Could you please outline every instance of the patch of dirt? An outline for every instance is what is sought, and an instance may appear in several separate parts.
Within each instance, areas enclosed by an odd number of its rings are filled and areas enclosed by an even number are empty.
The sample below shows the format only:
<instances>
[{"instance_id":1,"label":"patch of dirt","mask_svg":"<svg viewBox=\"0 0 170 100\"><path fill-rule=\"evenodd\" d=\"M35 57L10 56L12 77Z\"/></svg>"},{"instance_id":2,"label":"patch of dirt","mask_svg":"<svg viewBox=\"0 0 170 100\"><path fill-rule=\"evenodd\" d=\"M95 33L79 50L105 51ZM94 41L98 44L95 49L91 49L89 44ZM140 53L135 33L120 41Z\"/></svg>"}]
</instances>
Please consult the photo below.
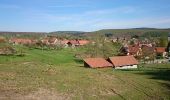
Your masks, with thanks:
<instances>
[{"instance_id":1,"label":"patch of dirt","mask_svg":"<svg viewBox=\"0 0 170 100\"><path fill-rule=\"evenodd\" d=\"M1 94L0 92L0 100L9 100L7 99L14 100L68 100L72 99L70 97L70 95L69 95L58 93L52 90L44 89L38 89L40 90L31 93L27 95L23 95L13 92L3 93Z\"/></svg>"},{"instance_id":2,"label":"patch of dirt","mask_svg":"<svg viewBox=\"0 0 170 100\"><path fill-rule=\"evenodd\" d=\"M42 71L42 72L47 74L50 75L55 75L59 72L55 69L53 68L49 68L47 69Z\"/></svg>"},{"instance_id":3,"label":"patch of dirt","mask_svg":"<svg viewBox=\"0 0 170 100\"><path fill-rule=\"evenodd\" d=\"M23 62L22 64L26 65L34 63L32 62Z\"/></svg>"}]
</instances>

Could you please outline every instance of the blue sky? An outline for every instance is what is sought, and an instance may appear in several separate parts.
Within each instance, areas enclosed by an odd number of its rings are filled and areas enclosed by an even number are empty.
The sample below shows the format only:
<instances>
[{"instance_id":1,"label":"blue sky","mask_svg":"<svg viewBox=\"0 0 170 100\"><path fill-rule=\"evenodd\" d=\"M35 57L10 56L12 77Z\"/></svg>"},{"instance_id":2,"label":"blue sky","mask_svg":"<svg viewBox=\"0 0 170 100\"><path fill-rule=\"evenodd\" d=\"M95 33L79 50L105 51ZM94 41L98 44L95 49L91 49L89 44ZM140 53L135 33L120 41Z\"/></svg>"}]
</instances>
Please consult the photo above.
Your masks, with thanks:
<instances>
[{"instance_id":1,"label":"blue sky","mask_svg":"<svg viewBox=\"0 0 170 100\"><path fill-rule=\"evenodd\" d=\"M170 28L170 0L0 0L0 31L31 31L40 32L63 31L71 31L75 30L80 31L93 31L103 29L113 29L130 28L145 27L166 28Z\"/></svg>"}]
</instances>

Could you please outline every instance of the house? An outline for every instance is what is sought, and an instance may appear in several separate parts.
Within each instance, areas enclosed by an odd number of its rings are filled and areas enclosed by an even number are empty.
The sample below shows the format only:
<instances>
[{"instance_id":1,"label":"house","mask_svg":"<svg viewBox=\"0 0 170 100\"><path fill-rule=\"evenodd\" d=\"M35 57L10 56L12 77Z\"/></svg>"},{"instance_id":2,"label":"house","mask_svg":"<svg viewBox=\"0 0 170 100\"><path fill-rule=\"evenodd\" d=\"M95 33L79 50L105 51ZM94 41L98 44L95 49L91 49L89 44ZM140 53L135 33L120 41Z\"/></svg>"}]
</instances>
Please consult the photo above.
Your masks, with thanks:
<instances>
[{"instance_id":1,"label":"house","mask_svg":"<svg viewBox=\"0 0 170 100\"><path fill-rule=\"evenodd\" d=\"M61 45L66 48L68 47L68 44L69 40L63 39L65 40L60 40L60 45Z\"/></svg>"},{"instance_id":2,"label":"house","mask_svg":"<svg viewBox=\"0 0 170 100\"><path fill-rule=\"evenodd\" d=\"M84 66L86 67L97 68L101 68L112 67L112 64L103 58L86 58L88 59L84 59Z\"/></svg>"},{"instance_id":3,"label":"house","mask_svg":"<svg viewBox=\"0 0 170 100\"><path fill-rule=\"evenodd\" d=\"M59 42L58 38L54 37L49 37L48 41L49 43L54 45L58 44L58 40Z\"/></svg>"},{"instance_id":4,"label":"house","mask_svg":"<svg viewBox=\"0 0 170 100\"><path fill-rule=\"evenodd\" d=\"M137 68L138 62L133 56L117 56L115 57L109 57L108 61L112 63L114 68L117 69L126 69L133 68Z\"/></svg>"},{"instance_id":5,"label":"house","mask_svg":"<svg viewBox=\"0 0 170 100\"><path fill-rule=\"evenodd\" d=\"M165 57L167 55L166 48L164 47L156 47L155 49L157 56L160 56Z\"/></svg>"},{"instance_id":6,"label":"house","mask_svg":"<svg viewBox=\"0 0 170 100\"><path fill-rule=\"evenodd\" d=\"M142 53L141 54L142 50L138 45L129 45L128 47L128 51L127 55L132 55L136 57L136 56L140 56Z\"/></svg>"},{"instance_id":7,"label":"house","mask_svg":"<svg viewBox=\"0 0 170 100\"><path fill-rule=\"evenodd\" d=\"M67 46L74 47L79 46L79 44L78 40L70 40L67 44L69 45Z\"/></svg>"},{"instance_id":8,"label":"house","mask_svg":"<svg viewBox=\"0 0 170 100\"><path fill-rule=\"evenodd\" d=\"M137 45L126 45L120 49L120 52L124 55L132 55L136 57L141 55L142 53L142 49Z\"/></svg>"},{"instance_id":9,"label":"house","mask_svg":"<svg viewBox=\"0 0 170 100\"><path fill-rule=\"evenodd\" d=\"M45 37L45 38L41 40L42 43L46 45L57 45L59 41L58 38L51 36L47 36L49 37Z\"/></svg>"},{"instance_id":10,"label":"house","mask_svg":"<svg viewBox=\"0 0 170 100\"><path fill-rule=\"evenodd\" d=\"M71 40L67 43L68 45L69 46L74 47L79 46L83 46L88 44L90 42L87 40Z\"/></svg>"}]
</instances>

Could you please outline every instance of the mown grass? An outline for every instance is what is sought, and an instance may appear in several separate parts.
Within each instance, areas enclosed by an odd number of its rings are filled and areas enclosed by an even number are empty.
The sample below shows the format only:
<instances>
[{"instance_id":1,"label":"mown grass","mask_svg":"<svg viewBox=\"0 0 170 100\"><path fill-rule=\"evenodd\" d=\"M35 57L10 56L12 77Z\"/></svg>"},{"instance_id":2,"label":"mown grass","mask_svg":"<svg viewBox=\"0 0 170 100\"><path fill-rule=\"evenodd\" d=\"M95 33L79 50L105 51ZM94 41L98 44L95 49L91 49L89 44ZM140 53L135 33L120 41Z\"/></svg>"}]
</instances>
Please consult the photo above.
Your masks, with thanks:
<instances>
[{"instance_id":1,"label":"mown grass","mask_svg":"<svg viewBox=\"0 0 170 100\"><path fill-rule=\"evenodd\" d=\"M72 52L75 52L71 49L55 50L47 50L31 49L26 47L20 46L16 46L18 47L15 47L18 52L22 51L23 52L25 56L21 57L15 56L17 55L9 56L0 56L0 63L4 63L8 62L12 63L18 61L24 62L23 61L27 62L32 61L37 62L56 64L70 63L74 61L75 57L74 59L74 53Z\"/></svg>"},{"instance_id":2,"label":"mown grass","mask_svg":"<svg viewBox=\"0 0 170 100\"><path fill-rule=\"evenodd\" d=\"M75 50L71 49L67 49L59 51L52 50L48 51L44 51L35 49L24 48L26 54L24 57L12 56L6 57L8 56L0 56L0 97L5 95L6 97L13 98L16 94L20 94L23 96L33 92L33 91L37 91L41 88L52 90L51 89L64 94L68 94L72 99L95 100L114 100L112 99L120 100L124 99L130 100L134 99L135 100L141 100L145 99L152 100L150 99L157 100L163 99L167 100L170 99L170 94L169 96L170 88L170 64L150 65L144 65L144 66L134 70L113 70L112 68L98 69L92 69L83 67L83 63L76 63L74 55Z\"/></svg>"}]
</instances>

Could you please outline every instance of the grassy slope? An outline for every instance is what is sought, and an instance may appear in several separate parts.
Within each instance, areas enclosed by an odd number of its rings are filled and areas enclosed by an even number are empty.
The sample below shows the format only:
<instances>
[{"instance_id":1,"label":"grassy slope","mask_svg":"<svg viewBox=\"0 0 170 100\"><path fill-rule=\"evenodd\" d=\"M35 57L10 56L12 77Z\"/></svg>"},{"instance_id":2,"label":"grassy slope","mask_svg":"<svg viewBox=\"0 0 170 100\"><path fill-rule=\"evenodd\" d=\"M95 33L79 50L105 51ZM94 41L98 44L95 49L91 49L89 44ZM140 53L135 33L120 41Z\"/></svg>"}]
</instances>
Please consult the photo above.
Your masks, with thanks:
<instances>
[{"instance_id":1,"label":"grassy slope","mask_svg":"<svg viewBox=\"0 0 170 100\"><path fill-rule=\"evenodd\" d=\"M36 49L30 50L25 48L27 56L23 57L10 57L0 56L0 97L5 95L8 97L12 97L16 94L27 95L33 91L37 91L39 88L52 89L61 93L68 94L71 98L76 99L80 99L82 98L86 100L93 99L97 99L95 100L102 99L104 100L109 99L152 99L156 100L157 99L170 99L169 93L170 89L170 77L169 79L170 71L170 64L160 65L152 65L146 66L136 70L123 70L125 71L117 70L113 70L112 68L100 69L96 69L84 68L82 63L76 63L76 62L73 56L73 50L69 49L70 50L54 51L48 51L34 50Z\"/></svg>"}]
</instances>

